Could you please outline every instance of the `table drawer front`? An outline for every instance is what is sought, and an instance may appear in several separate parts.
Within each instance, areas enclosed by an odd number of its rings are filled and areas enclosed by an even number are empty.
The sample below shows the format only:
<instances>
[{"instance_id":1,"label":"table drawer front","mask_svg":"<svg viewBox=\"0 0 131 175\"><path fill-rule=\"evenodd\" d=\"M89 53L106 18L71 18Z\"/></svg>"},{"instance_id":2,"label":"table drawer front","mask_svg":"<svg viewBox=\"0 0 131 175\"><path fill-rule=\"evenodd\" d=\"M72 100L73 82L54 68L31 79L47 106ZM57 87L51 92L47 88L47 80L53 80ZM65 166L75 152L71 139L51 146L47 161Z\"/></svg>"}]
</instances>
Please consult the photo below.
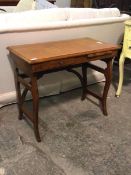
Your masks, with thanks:
<instances>
[{"instance_id":1,"label":"table drawer front","mask_svg":"<svg viewBox=\"0 0 131 175\"><path fill-rule=\"evenodd\" d=\"M60 68L64 68L64 67L72 65L76 65L87 62L87 58L85 57L73 57L75 58L71 58L59 60L51 61L43 63L41 63L34 65L32 69L33 69L33 72L44 71L54 69Z\"/></svg>"},{"instance_id":2,"label":"table drawer front","mask_svg":"<svg viewBox=\"0 0 131 175\"><path fill-rule=\"evenodd\" d=\"M101 60L105 58L109 58L113 57L116 53L117 52L108 52L104 53L99 53L93 54L89 54L85 56L73 57L57 60L54 60L42 63L34 64L32 68L33 73L34 72L45 71L59 68L63 68L68 66L77 65L91 61L97 60Z\"/></svg>"}]
</instances>

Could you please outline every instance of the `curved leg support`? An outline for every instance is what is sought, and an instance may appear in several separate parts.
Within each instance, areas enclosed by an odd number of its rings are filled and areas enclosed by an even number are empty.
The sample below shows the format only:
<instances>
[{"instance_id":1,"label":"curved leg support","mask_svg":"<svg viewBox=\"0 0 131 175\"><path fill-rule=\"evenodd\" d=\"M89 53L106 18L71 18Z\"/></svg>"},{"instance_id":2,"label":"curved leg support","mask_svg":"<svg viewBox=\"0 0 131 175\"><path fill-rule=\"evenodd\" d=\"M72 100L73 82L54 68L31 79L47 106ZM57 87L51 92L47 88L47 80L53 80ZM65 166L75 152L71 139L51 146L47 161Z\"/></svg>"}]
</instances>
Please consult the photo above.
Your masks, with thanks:
<instances>
[{"instance_id":1,"label":"curved leg support","mask_svg":"<svg viewBox=\"0 0 131 175\"><path fill-rule=\"evenodd\" d=\"M81 100L84 100L86 96L86 92L87 82L87 78L86 72L87 66L83 65L82 66L82 70L83 78L80 73L75 70L69 68L65 70L67 70L67 71L75 74L79 79L81 83L83 91L82 94ZM85 74L86 76L84 76Z\"/></svg>"},{"instance_id":2,"label":"curved leg support","mask_svg":"<svg viewBox=\"0 0 131 175\"><path fill-rule=\"evenodd\" d=\"M28 90L26 87L23 91L21 98L22 96L22 105L24 103Z\"/></svg>"},{"instance_id":3,"label":"curved leg support","mask_svg":"<svg viewBox=\"0 0 131 175\"><path fill-rule=\"evenodd\" d=\"M119 64L119 81L118 88L116 93L116 97L119 97L121 93L122 89L123 80L124 68L125 57L123 53L122 53L120 57Z\"/></svg>"},{"instance_id":4,"label":"curved leg support","mask_svg":"<svg viewBox=\"0 0 131 175\"><path fill-rule=\"evenodd\" d=\"M107 67L105 73L106 74L104 74L106 79L103 93L102 104L103 113L104 115L108 115L107 110L107 106L106 102L107 96L111 81L112 77L112 59L104 62L108 63L107 64Z\"/></svg>"}]
</instances>

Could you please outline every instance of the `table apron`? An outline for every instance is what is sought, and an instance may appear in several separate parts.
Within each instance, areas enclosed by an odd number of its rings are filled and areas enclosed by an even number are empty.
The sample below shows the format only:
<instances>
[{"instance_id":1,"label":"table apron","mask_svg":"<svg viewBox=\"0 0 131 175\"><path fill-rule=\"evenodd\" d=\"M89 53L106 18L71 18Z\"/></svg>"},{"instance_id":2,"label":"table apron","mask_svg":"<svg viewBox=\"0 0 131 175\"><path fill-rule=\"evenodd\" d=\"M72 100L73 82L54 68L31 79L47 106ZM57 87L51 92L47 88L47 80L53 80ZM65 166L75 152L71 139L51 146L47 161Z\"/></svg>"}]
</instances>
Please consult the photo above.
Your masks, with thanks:
<instances>
[{"instance_id":1,"label":"table apron","mask_svg":"<svg viewBox=\"0 0 131 175\"><path fill-rule=\"evenodd\" d=\"M33 73L38 72L51 70L56 69L60 69L58 68L62 69L63 67L63 69L69 66L76 66L82 64L84 64L85 62L85 64L91 61L101 60L105 59L109 59L113 58L116 54L115 52L112 52L112 54L107 54L106 56L106 54L101 56L87 57L89 56L73 57L58 60L54 60L46 62L34 64L32 66L32 71Z\"/></svg>"}]
</instances>

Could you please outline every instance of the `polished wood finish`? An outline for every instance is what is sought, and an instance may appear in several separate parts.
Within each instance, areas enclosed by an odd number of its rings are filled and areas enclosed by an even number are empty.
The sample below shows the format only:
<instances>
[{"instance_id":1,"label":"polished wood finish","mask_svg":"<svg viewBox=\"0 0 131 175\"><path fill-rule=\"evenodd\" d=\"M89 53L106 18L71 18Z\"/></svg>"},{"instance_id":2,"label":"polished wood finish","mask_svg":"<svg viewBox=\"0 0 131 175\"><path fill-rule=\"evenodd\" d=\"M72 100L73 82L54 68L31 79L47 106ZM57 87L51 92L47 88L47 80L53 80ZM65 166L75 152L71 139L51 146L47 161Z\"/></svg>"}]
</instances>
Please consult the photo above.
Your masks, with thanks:
<instances>
[{"instance_id":1,"label":"polished wood finish","mask_svg":"<svg viewBox=\"0 0 131 175\"><path fill-rule=\"evenodd\" d=\"M18 4L19 0L0 0L0 6L16 6Z\"/></svg>"},{"instance_id":2,"label":"polished wood finish","mask_svg":"<svg viewBox=\"0 0 131 175\"><path fill-rule=\"evenodd\" d=\"M41 141L38 127L38 123L39 94L38 90L37 81L40 78L45 74L50 73L55 71L66 70L69 72L74 73L79 79L81 83L82 87L82 95L81 99L84 100L87 94L92 95L101 101L103 114L107 116L107 108L106 101L109 88L111 81L112 65L112 61L113 57L117 54L118 47L113 44L104 43L99 41L88 38L81 38L83 39L78 39L62 41L43 43L32 44L15 46L9 46L8 49L10 52L14 67L15 80L17 95L17 99L19 111L19 119L23 119L23 114L27 116L32 122L34 126L34 131L37 141ZM102 96L96 94L92 92L87 89L87 68L93 69L104 74L106 79L104 89ZM31 91L33 103L33 110L34 111L30 112L26 109L23 104L25 100L26 95L28 91ZM107 66L105 69L101 68L90 63L90 62L95 60L100 60L105 62ZM78 67L82 67L82 75L74 69L72 69ZM21 83L25 88L23 91L19 88Z\"/></svg>"},{"instance_id":3,"label":"polished wood finish","mask_svg":"<svg viewBox=\"0 0 131 175\"><path fill-rule=\"evenodd\" d=\"M71 7L74 7L85 8L83 7L87 8L92 7L92 0L71 0Z\"/></svg>"},{"instance_id":4,"label":"polished wood finish","mask_svg":"<svg viewBox=\"0 0 131 175\"><path fill-rule=\"evenodd\" d=\"M50 64L48 64L49 62L55 64L57 59L58 66L62 66L62 61L69 62L70 65L70 60L74 62L75 59L77 61L75 57L79 57L80 55L80 60L82 60L81 57L86 55L89 58L85 58L86 60L90 58L97 59L99 59L95 57L104 56L105 56L105 49L106 51L106 55L111 54L113 49L114 51L116 48L116 46L112 44L99 42L99 41L88 38L84 38L80 39L76 39L63 41L58 41L45 43L41 43L24 45L20 45L16 46L8 47L11 52L17 56L18 56L23 60L30 65L35 65L33 66L38 67L39 63L47 63L50 68ZM46 64L45 68L46 70L46 66L47 66ZM99 49L99 53L98 51Z\"/></svg>"}]
</instances>

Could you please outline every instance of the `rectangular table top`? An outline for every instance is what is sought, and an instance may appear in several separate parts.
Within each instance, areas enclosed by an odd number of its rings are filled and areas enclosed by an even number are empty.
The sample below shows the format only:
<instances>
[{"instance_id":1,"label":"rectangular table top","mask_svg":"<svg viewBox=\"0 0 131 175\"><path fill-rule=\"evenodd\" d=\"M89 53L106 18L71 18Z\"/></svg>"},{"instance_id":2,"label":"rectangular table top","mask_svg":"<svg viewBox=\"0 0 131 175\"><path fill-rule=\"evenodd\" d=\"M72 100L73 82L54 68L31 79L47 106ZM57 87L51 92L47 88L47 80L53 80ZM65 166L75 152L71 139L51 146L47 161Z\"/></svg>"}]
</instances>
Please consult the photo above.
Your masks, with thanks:
<instances>
[{"instance_id":1,"label":"rectangular table top","mask_svg":"<svg viewBox=\"0 0 131 175\"><path fill-rule=\"evenodd\" d=\"M65 58L73 57L82 56L89 54L95 53L106 52L115 50L119 49L117 45L103 42L89 38L82 38L80 39L74 39L70 40L58 41L44 43L26 44L22 45L10 46L7 48L10 52L22 59L29 64L35 64L49 61L53 60L57 60Z\"/></svg>"}]
</instances>

